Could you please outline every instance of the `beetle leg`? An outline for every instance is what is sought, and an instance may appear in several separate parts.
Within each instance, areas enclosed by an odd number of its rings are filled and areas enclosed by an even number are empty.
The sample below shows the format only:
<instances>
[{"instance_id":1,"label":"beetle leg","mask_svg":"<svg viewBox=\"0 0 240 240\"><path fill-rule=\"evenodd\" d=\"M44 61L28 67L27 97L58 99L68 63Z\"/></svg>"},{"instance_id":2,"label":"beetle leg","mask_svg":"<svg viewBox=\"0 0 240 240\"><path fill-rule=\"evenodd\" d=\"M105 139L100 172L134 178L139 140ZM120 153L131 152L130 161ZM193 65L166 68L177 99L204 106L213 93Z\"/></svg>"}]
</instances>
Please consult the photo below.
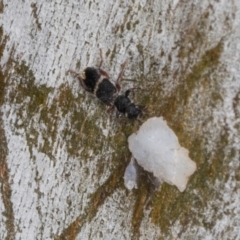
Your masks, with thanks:
<instances>
[{"instance_id":1,"label":"beetle leg","mask_svg":"<svg viewBox=\"0 0 240 240\"><path fill-rule=\"evenodd\" d=\"M125 96L128 97L131 92L133 92L137 90L141 90L146 89L141 87L137 87L136 88L132 88L128 89L125 93Z\"/></svg>"},{"instance_id":2,"label":"beetle leg","mask_svg":"<svg viewBox=\"0 0 240 240\"><path fill-rule=\"evenodd\" d=\"M111 105L107 108L107 112L110 113L112 112L115 106L113 105Z\"/></svg>"},{"instance_id":3,"label":"beetle leg","mask_svg":"<svg viewBox=\"0 0 240 240\"><path fill-rule=\"evenodd\" d=\"M107 72L103 71L105 70L99 69L100 73L108 79L109 79L109 74L108 76Z\"/></svg>"},{"instance_id":4,"label":"beetle leg","mask_svg":"<svg viewBox=\"0 0 240 240\"><path fill-rule=\"evenodd\" d=\"M126 61L122 64L121 69L121 70L116 81L116 84L115 85L118 91L118 93L121 89L120 82L126 66L127 61L126 63Z\"/></svg>"},{"instance_id":5,"label":"beetle leg","mask_svg":"<svg viewBox=\"0 0 240 240\"><path fill-rule=\"evenodd\" d=\"M73 76L74 77L80 77L80 73L72 69L70 69L66 72L70 72Z\"/></svg>"}]
</instances>

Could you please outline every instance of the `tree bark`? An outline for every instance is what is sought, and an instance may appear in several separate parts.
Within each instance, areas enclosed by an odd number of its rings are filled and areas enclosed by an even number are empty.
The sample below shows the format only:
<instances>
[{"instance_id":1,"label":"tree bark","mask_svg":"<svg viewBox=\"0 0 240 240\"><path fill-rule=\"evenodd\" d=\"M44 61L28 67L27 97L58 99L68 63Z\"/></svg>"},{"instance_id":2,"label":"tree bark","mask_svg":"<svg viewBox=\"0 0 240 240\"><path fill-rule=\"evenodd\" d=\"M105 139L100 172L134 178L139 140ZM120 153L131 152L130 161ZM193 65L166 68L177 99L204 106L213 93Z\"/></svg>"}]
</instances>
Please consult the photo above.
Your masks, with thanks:
<instances>
[{"instance_id":1,"label":"tree bark","mask_svg":"<svg viewBox=\"0 0 240 240\"><path fill-rule=\"evenodd\" d=\"M0 32L0 104L1 108L0 127L0 239L140 239L240 239L239 143L240 91L240 44L240 4L239 0L225 1L169 1L165 0L103 1L28 1L3 0L0 4L1 25ZM164 183L158 191L154 191L147 174L141 175L138 189L130 193L124 188L123 179L125 169L131 157L127 143L127 137L138 129L142 122L116 118L114 114L108 114L104 105L92 95L83 91L76 80L67 73L70 68L79 72L88 66L98 66L100 60L99 49L102 49L104 61L102 67L114 82L117 78L123 62L128 61L121 85L123 91L131 87L146 87L131 96L132 102L146 107L142 121L154 116L163 116L179 138L180 144L189 150L190 156L197 164L198 170L190 179L186 190L182 194L173 186Z\"/></svg>"}]
</instances>

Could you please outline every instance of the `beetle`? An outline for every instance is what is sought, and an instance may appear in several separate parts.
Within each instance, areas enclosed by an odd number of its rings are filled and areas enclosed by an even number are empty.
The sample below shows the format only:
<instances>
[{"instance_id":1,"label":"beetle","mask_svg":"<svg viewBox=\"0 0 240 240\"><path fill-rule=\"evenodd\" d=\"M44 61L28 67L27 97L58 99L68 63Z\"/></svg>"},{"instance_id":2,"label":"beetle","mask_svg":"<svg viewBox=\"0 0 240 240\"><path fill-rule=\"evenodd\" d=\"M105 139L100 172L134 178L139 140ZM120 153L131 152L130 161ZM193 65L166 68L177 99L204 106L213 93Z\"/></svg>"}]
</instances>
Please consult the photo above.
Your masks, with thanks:
<instances>
[{"instance_id":1,"label":"beetle","mask_svg":"<svg viewBox=\"0 0 240 240\"><path fill-rule=\"evenodd\" d=\"M142 111L140 107L132 102L131 101L128 96L129 96L130 92L136 89L137 88L131 88L133 89L128 89L123 95L119 95L115 98L114 105L117 108L118 112L125 114L130 119L135 119L142 115Z\"/></svg>"},{"instance_id":2,"label":"beetle","mask_svg":"<svg viewBox=\"0 0 240 240\"><path fill-rule=\"evenodd\" d=\"M111 111L115 106L119 113L126 115L130 119L136 119L142 115L142 111L140 107L132 102L129 97L130 92L138 88L133 88L129 89L123 94L119 95L120 89L121 91L120 81L124 72L125 67L127 62L122 63L121 70L115 83L111 82L109 75L105 71L101 69L102 61L103 63L102 52L100 48L100 53L101 61L98 67L88 67L84 69L81 73L75 71L71 69L69 71L72 75L78 79L81 86L84 90L93 94L106 105L108 106L107 112Z\"/></svg>"}]
</instances>

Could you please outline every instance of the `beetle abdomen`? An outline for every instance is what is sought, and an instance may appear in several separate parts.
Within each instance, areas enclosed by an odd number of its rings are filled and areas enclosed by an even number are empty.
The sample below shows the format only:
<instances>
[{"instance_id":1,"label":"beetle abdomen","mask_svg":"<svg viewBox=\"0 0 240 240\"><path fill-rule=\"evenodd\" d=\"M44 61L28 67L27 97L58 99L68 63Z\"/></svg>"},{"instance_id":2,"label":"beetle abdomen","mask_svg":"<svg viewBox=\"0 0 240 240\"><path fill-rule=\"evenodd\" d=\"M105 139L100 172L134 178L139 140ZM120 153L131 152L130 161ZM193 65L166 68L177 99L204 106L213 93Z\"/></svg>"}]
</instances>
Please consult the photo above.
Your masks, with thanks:
<instances>
[{"instance_id":1,"label":"beetle abdomen","mask_svg":"<svg viewBox=\"0 0 240 240\"><path fill-rule=\"evenodd\" d=\"M120 95L115 99L114 104L115 106L120 113L126 113L127 107L131 102L129 98L124 96L125 95Z\"/></svg>"},{"instance_id":2,"label":"beetle abdomen","mask_svg":"<svg viewBox=\"0 0 240 240\"><path fill-rule=\"evenodd\" d=\"M105 78L99 84L97 90L96 88L96 93L95 93L98 98L107 105L111 105L116 94L117 90L114 84L109 80Z\"/></svg>"}]
</instances>

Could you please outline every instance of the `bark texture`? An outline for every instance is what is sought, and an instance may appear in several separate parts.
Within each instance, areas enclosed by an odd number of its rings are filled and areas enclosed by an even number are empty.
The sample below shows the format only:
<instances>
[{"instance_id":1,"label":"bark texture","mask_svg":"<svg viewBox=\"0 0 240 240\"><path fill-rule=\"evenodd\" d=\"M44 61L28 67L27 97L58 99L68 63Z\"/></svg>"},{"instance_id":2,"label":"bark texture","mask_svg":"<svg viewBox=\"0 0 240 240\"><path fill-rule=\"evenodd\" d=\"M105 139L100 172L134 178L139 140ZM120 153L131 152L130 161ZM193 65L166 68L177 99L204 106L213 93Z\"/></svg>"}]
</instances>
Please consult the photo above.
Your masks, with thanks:
<instances>
[{"instance_id":1,"label":"bark texture","mask_svg":"<svg viewBox=\"0 0 240 240\"><path fill-rule=\"evenodd\" d=\"M139 0L126 1L86 0L29 1L1 0L0 5L0 194L0 239L20 239L24 240L41 239L85 239L240 239L240 162L240 64L240 0L197 1ZM155 116L163 116L178 136L181 145L188 149L191 157L197 164L198 170L190 180L187 189L181 194L175 187L163 184L160 190L155 192L147 175L142 174L139 188L130 193L123 186L123 175L131 156L127 144L127 137L137 130L141 123L118 119L106 113L106 107L93 96L83 91L76 80L66 72L71 68L79 71L88 66L97 66L100 60L99 51L101 47L104 58L103 67L114 81L117 77L122 63L128 61L122 84L122 90L132 87L149 86L146 90L134 93L133 102L147 107L142 120Z\"/></svg>"}]
</instances>

